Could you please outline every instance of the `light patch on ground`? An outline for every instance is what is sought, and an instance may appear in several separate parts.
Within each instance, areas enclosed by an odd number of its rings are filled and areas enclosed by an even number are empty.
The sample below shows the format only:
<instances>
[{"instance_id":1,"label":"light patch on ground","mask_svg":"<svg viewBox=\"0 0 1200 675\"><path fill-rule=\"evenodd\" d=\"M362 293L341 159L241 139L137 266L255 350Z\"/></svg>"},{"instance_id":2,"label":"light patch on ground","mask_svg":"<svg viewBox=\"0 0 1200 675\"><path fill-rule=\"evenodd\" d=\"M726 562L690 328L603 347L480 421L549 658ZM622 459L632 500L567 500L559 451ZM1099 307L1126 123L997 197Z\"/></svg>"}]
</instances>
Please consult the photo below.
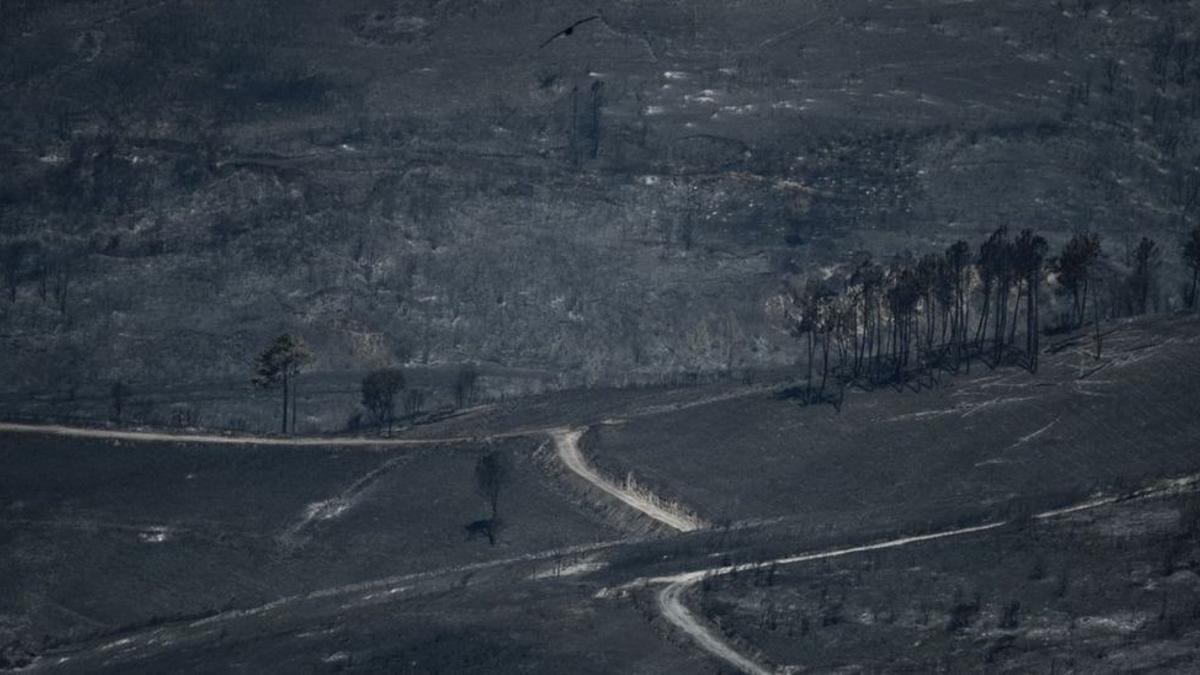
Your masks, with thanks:
<instances>
[{"instance_id":1,"label":"light patch on ground","mask_svg":"<svg viewBox=\"0 0 1200 675\"><path fill-rule=\"evenodd\" d=\"M975 463L973 467L996 466L1011 463L1007 460L994 458Z\"/></svg>"},{"instance_id":2,"label":"light patch on ground","mask_svg":"<svg viewBox=\"0 0 1200 675\"><path fill-rule=\"evenodd\" d=\"M1019 438L1009 449L1012 449L1027 443L1041 435L1056 425L1061 418L1060 416L1044 426L1026 435Z\"/></svg>"},{"instance_id":3,"label":"light patch on ground","mask_svg":"<svg viewBox=\"0 0 1200 675\"><path fill-rule=\"evenodd\" d=\"M392 588L377 592L367 594L362 597L362 601L370 601L390 598L413 587L410 586L398 586Z\"/></svg>"},{"instance_id":4,"label":"light patch on ground","mask_svg":"<svg viewBox=\"0 0 1200 675\"><path fill-rule=\"evenodd\" d=\"M1077 619L1077 626L1085 630L1091 630L1099 632L1113 632L1125 634L1132 633L1138 630L1149 621L1149 616L1142 614L1123 613L1107 616L1087 616Z\"/></svg>"},{"instance_id":5,"label":"light patch on ground","mask_svg":"<svg viewBox=\"0 0 1200 675\"><path fill-rule=\"evenodd\" d=\"M772 109L782 109L802 111L806 110L807 106L791 100L781 100L783 101L778 101L772 104Z\"/></svg>"},{"instance_id":6,"label":"light patch on ground","mask_svg":"<svg viewBox=\"0 0 1200 675\"><path fill-rule=\"evenodd\" d=\"M138 539L144 543L163 543L171 539L173 534L171 528L164 526L154 526L145 529L138 533Z\"/></svg>"},{"instance_id":7,"label":"light patch on ground","mask_svg":"<svg viewBox=\"0 0 1200 675\"><path fill-rule=\"evenodd\" d=\"M592 559L577 561L573 564L558 566L538 572L528 577L531 579L541 579L576 576L600 570L606 568L606 563Z\"/></svg>"},{"instance_id":8,"label":"light patch on ground","mask_svg":"<svg viewBox=\"0 0 1200 675\"><path fill-rule=\"evenodd\" d=\"M961 407L955 407L955 408L935 410L923 411L912 413L908 413L887 418L886 421L890 422L925 419L939 417L954 414L961 412Z\"/></svg>"},{"instance_id":9,"label":"light patch on ground","mask_svg":"<svg viewBox=\"0 0 1200 675\"><path fill-rule=\"evenodd\" d=\"M340 498L334 498L328 500L312 503L305 508L305 520L309 521L318 520L329 520L337 517L347 510L350 506L349 500Z\"/></svg>"},{"instance_id":10,"label":"light patch on ground","mask_svg":"<svg viewBox=\"0 0 1200 675\"><path fill-rule=\"evenodd\" d=\"M331 628L318 630L306 631L295 634L295 637L300 638L321 637L334 634L340 632L342 629L336 626Z\"/></svg>"},{"instance_id":11,"label":"light patch on ground","mask_svg":"<svg viewBox=\"0 0 1200 675\"><path fill-rule=\"evenodd\" d=\"M130 644L133 642L132 638L124 638L102 645L99 649L99 651L110 651Z\"/></svg>"},{"instance_id":12,"label":"light patch on ground","mask_svg":"<svg viewBox=\"0 0 1200 675\"><path fill-rule=\"evenodd\" d=\"M1033 400L1037 397L1012 397L1008 398L996 398L978 403L964 405L969 409L963 413L962 417L969 417L983 410L1002 405Z\"/></svg>"},{"instance_id":13,"label":"light patch on ground","mask_svg":"<svg viewBox=\"0 0 1200 675\"><path fill-rule=\"evenodd\" d=\"M359 503L376 483L378 479L412 457L412 455L400 455L386 461L378 467L359 478L339 494L324 500L308 504L296 522L280 535L280 541L288 545L300 545L306 539L300 535L313 523L332 520L340 516Z\"/></svg>"}]
</instances>

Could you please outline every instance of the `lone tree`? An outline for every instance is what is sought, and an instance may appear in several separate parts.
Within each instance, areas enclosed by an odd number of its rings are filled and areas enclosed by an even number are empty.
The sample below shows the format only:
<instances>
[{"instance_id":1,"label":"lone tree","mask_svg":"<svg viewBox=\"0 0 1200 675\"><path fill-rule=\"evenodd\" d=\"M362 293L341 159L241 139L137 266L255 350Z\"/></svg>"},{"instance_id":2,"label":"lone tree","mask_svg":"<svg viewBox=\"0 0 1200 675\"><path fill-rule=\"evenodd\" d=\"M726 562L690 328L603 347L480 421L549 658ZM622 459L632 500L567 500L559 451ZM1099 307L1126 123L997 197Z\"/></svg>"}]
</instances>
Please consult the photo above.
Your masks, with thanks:
<instances>
[{"instance_id":1,"label":"lone tree","mask_svg":"<svg viewBox=\"0 0 1200 675\"><path fill-rule=\"evenodd\" d=\"M269 346L255 357L253 383L262 388L270 388L281 384L282 396L282 415L281 432L287 435L289 428L289 401L291 405L292 429L295 425L295 403L293 393L295 379L304 365L311 361L312 356L305 342L300 338L285 333L275 339Z\"/></svg>"},{"instance_id":2,"label":"lone tree","mask_svg":"<svg viewBox=\"0 0 1200 675\"><path fill-rule=\"evenodd\" d=\"M475 365L471 363L467 363L461 367L457 374L454 386L455 397L458 408L462 408L469 404L473 401L475 396L478 377L478 371Z\"/></svg>"},{"instance_id":3,"label":"lone tree","mask_svg":"<svg viewBox=\"0 0 1200 675\"><path fill-rule=\"evenodd\" d=\"M1196 308L1197 286L1200 281L1200 225L1195 225L1184 240L1181 250L1181 255L1184 263L1190 269L1192 274L1190 288L1186 294L1185 301L1188 308Z\"/></svg>"},{"instance_id":4,"label":"lone tree","mask_svg":"<svg viewBox=\"0 0 1200 675\"><path fill-rule=\"evenodd\" d=\"M367 409L381 433L386 423L388 436L392 434L392 427L395 417L395 408L398 394L405 388L406 382L403 372L399 369L383 369L374 371L365 377L362 382L362 404Z\"/></svg>"},{"instance_id":5,"label":"lone tree","mask_svg":"<svg viewBox=\"0 0 1200 675\"><path fill-rule=\"evenodd\" d=\"M509 478L509 464L507 456L501 451L493 450L480 457L476 464L475 471L475 478L477 491L485 500L490 508L492 521L498 517L498 503L502 490Z\"/></svg>"}]
</instances>

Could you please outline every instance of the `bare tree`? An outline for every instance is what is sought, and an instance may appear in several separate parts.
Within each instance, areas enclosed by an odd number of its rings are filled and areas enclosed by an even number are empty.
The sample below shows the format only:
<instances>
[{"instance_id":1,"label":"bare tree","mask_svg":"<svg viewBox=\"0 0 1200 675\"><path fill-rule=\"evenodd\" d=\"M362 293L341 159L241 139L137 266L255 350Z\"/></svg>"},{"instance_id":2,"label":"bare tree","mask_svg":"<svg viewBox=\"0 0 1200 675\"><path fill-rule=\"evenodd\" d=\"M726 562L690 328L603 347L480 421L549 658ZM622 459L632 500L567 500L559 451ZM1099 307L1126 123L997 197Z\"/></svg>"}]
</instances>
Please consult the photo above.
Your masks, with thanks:
<instances>
[{"instance_id":1,"label":"bare tree","mask_svg":"<svg viewBox=\"0 0 1200 675\"><path fill-rule=\"evenodd\" d=\"M817 397L821 396L828 376L828 351L829 336L832 326L831 307L835 294L832 288L822 280L810 279L803 286L793 285L787 286L785 296L788 303L786 314L790 334L797 339L807 338L807 374L805 388L805 401L811 402L815 401L813 387L817 348L821 347L824 363L822 373L821 390L815 393Z\"/></svg>"},{"instance_id":2,"label":"bare tree","mask_svg":"<svg viewBox=\"0 0 1200 675\"><path fill-rule=\"evenodd\" d=\"M1161 253L1156 242L1144 236L1133 253L1133 268L1130 280L1130 284L1137 313L1142 314L1147 313L1150 295L1155 284L1157 271L1161 263Z\"/></svg>"},{"instance_id":3,"label":"bare tree","mask_svg":"<svg viewBox=\"0 0 1200 675\"><path fill-rule=\"evenodd\" d=\"M1026 305L1026 352L1030 371L1036 373L1038 366L1038 357L1040 350L1040 287L1044 271L1044 263L1048 245L1045 239L1026 229L1019 234L1014 244L1014 261L1019 274L1024 281L1027 300Z\"/></svg>"},{"instance_id":4,"label":"bare tree","mask_svg":"<svg viewBox=\"0 0 1200 675\"><path fill-rule=\"evenodd\" d=\"M1099 236L1093 233L1078 233L1067 242L1054 262L1054 268L1060 284L1072 297L1072 325L1083 326L1093 267L1101 254L1101 248Z\"/></svg>"},{"instance_id":5,"label":"bare tree","mask_svg":"<svg viewBox=\"0 0 1200 675\"><path fill-rule=\"evenodd\" d=\"M1003 246L1003 241L1006 237L1006 230L1002 228L995 231L980 247L976 262L982 284L981 291L983 302L975 335L976 348L982 349L983 341L986 336L986 326L992 310L991 300L993 291L996 286L1000 253Z\"/></svg>"},{"instance_id":6,"label":"bare tree","mask_svg":"<svg viewBox=\"0 0 1200 675\"><path fill-rule=\"evenodd\" d=\"M956 352L955 366L956 370L962 359L962 352L967 341L968 321L968 297L970 265L970 248L966 241L958 240L947 248L945 255L946 262L949 269L949 273L953 275L954 297L954 327L951 331L953 344Z\"/></svg>"},{"instance_id":7,"label":"bare tree","mask_svg":"<svg viewBox=\"0 0 1200 675\"><path fill-rule=\"evenodd\" d=\"M1189 232L1181 247L1181 256L1185 264L1191 271L1191 282L1190 287L1185 297L1185 301L1188 308L1196 308L1197 288L1200 278L1200 225L1196 225Z\"/></svg>"},{"instance_id":8,"label":"bare tree","mask_svg":"<svg viewBox=\"0 0 1200 675\"><path fill-rule=\"evenodd\" d=\"M455 400L458 408L462 408L472 403L475 397L478 379L478 368L472 363L467 363L460 368L456 376L454 387Z\"/></svg>"},{"instance_id":9,"label":"bare tree","mask_svg":"<svg viewBox=\"0 0 1200 675\"><path fill-rule=\"evenodd\" d=\"M407 391L404 403L406 414L411 416L421 412L424 408L425 402L425 390L417 388L412 388Z\"/></svg>"},{"instance_id":10,"label":"bare tree","mask_svg":"<svg viewBox=\"0 0 1200 675\"><path fill-rule=\"evenodd\" d=\"M396 396L406 387L404 372L398 369L381 369L368 374L363 380L361 386L362 403L372 417L380 433L382 434L385 424L390 437L395 418Z\"/></svg>"}]
</instances>

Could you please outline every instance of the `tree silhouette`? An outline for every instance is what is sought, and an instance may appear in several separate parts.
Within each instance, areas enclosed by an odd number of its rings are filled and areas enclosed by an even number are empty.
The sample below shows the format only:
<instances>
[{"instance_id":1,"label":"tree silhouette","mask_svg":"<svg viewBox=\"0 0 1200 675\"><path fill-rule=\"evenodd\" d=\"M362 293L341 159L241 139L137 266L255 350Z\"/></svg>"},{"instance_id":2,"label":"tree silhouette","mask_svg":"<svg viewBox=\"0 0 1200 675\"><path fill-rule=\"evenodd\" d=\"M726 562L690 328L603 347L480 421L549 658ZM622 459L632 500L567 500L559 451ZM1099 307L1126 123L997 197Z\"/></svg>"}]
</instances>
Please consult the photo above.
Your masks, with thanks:
<instances>
[{"instance_id":1,"label":"tree silhouette","mask_svg":"<svg viewBox=\"0 0 1200 675\"><path fill-rule=\"evenodd\" d=\"M875 377L878 359L877 355L881 320L879 309L879 298L884 282L884 270L867 256L857 267L852 274L850 280L851 285L859 289L857 296L861 314L862 336L856 354L854 369L855 377L865 369L870 370L870 377Z\"/></svg>"},{"instance_id":2,"label":"tree silhouette","mask_svg":"<svg viewBox=\"0 0 1200 675\"><path fill-rule=\"evenodd\" d=\"M1093 233L1078 233L1068 241L1055 261L1054 267L1059 283L1072 297L1072 323L1076 326L1082 326L1090 287L1093 267L1100 255L1101 247L1099 236Z\"/></svg>"},{"instance_id":3,"label":"tree silhouette","mask_svg":"<svg viewBox=\"0 0 1200 675\"><path fill-rule=\"evenodd\" d=\"M454 387L455 399L458 408L462 408L471 403L474 399L479 375L477 367L472 363L467 363L460 368L456 376Z\"/></svg>"},{"instance_id":4,"label":"tree silhouette","mask_svg":"<svg viewBox=\"0 0 1200 675\"><path fill-rule=\"evenodd\" d=\"M917 275L912 269L905 266L897 270L892 284L886 292L887 304L892 320L892 333L891 337L894 378L899 380L910 362L909 357L913 340L916 310L921 297L921 285Z\"/></svg>"},{"instance_id":5,"label":"tree silhouette","mask_svg":"<svg viewBox=\"0 0 1200 675\"><path fill-rule=\"evenodd\" d=\"M1044 263L1048 248L1048 243L1043 237L1036 235L1030 229L1025 229L1018 236L1014 244L1014 261L1021 277L1024 281L1027 299L1026 306L1026 350L1030 371L1036 373L1040 348L1040 287L1044 271Z\"/></svg>"},{"instance_id":6,"label":"tree silhouette","mask_svg":"<svg viewBox=\"0 0 1200 675\"><path fill-rule=\"evenodd\" d=\"M958 240L946 249L945 258L949 273L953 275L954 293L954 326L951 331L956 353L955 366L957 368L962 359L962 352L965 347L967 336L969 316L967 292L969 288L970 261L970 246L964 241Z\"/></svg>"},{"instance_id":7,"label":"tree silhouette","mask_svg":"<svg viewBox=\"0 0 1200 675\"><path fill-rule=\"evenodd\" d=\"M1148 307L1150 294L1155 284L1155 277L1158 268L1161 263L1161 253L1156 242L1144 236L1133 252L1133 269L1130 281L1137 313L1142 314L1146 313Z\"/></svg>"},{"instance_id":8,"label":"tree silhouette","mask_svg":"<svg viewBox=\"0 0 1200 675\"><path fill-rule=\"evenodd\" d=\"M110 395L113 421L120 422L124 411L125 403L132 392L131 388L123 380L116 380L111 383L109 390Z\"/></svg>"},{"instance_id":9,"label":"tree silhouette","mask_svg":"<svg viewBox=\"0 0 1200 675\"><path fill-rule=\"evenodd\" d=\"M502 491L509 479L510 470L508 458L502 451L492 450L480 457L475 465L475 475L476 489L485 500L490 508L492 521L498 517L498 505Z\"/></svg>"},{"instance_id":10,"label":"tree silhouette","mask_svg":"<svg viewBox=\"0 0 1200 675\"><path fill-rule=\"evenodd\" d=\"M981 289L983 303L976 332L975 341L978 348L982 349L983 342L986 336L986 329L987 323L993 312L992 301L992 294L999 286L999 280L1005 265L1007 242L1007 228L1000 228L995 231L989 237L980 247L976 262L982 284Z\"/></svg>"},{"instance_id":11,"label":"tree silhouette","mask_svg":"<svg viewBox=\"0 0 1200 675\"><path fill-rule=\"evenodd\" d=\"M958 240L939 253L926 254L918 259L907 253L886 264L876 264L868 254L846 267L836 267L814 276L789 275L770 306L790 335L802 343L807 362L806 386L789 390L788 394L809 403L841 401L825 397L828 382L835 382L843 393L848 384L895 384L920 388L925 374L935 383L938 368L954 371L980 357L991 367L1016 359L1035 374L1039 367L1043 284L1047 282L1048 241L1027 227L1011 238L1005 226L993 231L973 255L969 243ZM1111 310L1103 304L1101 288L1108 287L1111 301L1130 299L1137 311L1148 311L1161 256L1157 244L1145 237L1132 253L1129 279L1114 275L1115 267L1099 265L1103 255L1099 235L1080 232L1067 241L1049 265L1058 281L1058 292L1070 296L1070 312L1064 315L1064 326L1082 327L1085 321L1095 321L1097 359L1102 348L1100 322ZM1181 246L1181 255L1193 274L1189 303L1194 305L1200 282L1200 230L1198 226ZM1024 344L1017 347L1023 321Z\"/></svg>"},{"instance_id":12,"label":"tree silhouette","mask_svg":"<svg viewBox=\"0 0 1200 675\"><path fill-rule=\"evenodd\" d=\"M387 432L390 437L395 417L396 395L406 387L404 372L398 369L381 369L368 374L363 380L361 385L362 403L372 417L378 429L382 433L385 423L387 427Z\"/></svg>"},{"instance_id":13,"label":"tree silhouette","mask_svg":"<svg viewBox=\"0 0 1200 675\"><path fill-rule=\"evenodd\" d=\"M293 395L294 381L303 366L312 360L311 353L302 339L288 334L283 334L278 337L265 349L255 357L253 384L262 388L270 388L281 384L282 398L282 411L281 432L287 435L289 427L289 400L292 405L292 426L294 430L295 406Z\"/></svg>"},{"instance_id":14,"label":"tree silhouette","mask_svg":"<svg viewBox=\"0 0 1200 675\"><path fill-rule=\"evenodd\" d=\"M822 280L808 279L803 286L791 284L784 290L788 305L786 312L789 334L799 339L807 338L807 373L805 389L805 400L809 402L814 401L814 395L818 396L822 395L828 374L829 336L834 324L832 303L836 297L834 290ZM824 359L823 374L820 390L815 393L813 387L817 347L821 347Z\"/></svg>"},{"instance_id":15,"label":"tree silhouette","mask_svg":"<svg viewBox=\"0 0 1200 675\"><path fill-rule=\"evenodd\" d=\"M1188 308L1195 308L1197 297L1197 288L1200 281L1200 225L1196 225L1189 232L1181 247L1181 256L1185 265L1189 268L1192 274L1190 287L1185 297L1185 302Z\"/></svg>"}]
</instances>

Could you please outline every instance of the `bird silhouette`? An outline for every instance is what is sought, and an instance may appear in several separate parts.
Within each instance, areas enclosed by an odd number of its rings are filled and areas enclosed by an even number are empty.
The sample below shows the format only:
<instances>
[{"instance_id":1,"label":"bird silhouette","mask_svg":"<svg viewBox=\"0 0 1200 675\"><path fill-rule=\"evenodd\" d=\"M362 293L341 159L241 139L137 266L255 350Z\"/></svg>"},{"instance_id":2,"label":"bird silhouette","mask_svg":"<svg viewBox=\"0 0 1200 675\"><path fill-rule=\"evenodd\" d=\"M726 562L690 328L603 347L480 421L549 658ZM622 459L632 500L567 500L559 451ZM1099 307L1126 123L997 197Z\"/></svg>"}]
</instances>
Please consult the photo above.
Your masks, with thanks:
<instances>
[{"instance_id":1,"label":"bird silhouette","mask_svg":"<svg viewBox=\"0 0 1200 675\"><path fill-rule=\"evenodd\" d=\"M569 26L555 34L543 42L539 47L539 49L543 48L555 40L561 37L571 36L576 28L582 24L589 22L601 17L597 14L582 19L575 22Z\"/></svg>"}]
</instances>

